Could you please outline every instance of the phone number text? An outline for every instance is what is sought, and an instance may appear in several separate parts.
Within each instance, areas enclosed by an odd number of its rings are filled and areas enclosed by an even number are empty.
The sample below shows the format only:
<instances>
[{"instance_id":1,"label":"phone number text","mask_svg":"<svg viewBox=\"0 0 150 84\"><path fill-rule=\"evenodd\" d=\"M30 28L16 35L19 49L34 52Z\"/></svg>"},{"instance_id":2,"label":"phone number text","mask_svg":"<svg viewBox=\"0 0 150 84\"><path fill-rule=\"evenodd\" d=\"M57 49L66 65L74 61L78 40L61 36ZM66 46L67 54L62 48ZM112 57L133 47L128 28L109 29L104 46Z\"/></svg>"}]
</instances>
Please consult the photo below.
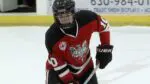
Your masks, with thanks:
<instances>
[{"instance_id":1,"label":"phone number text","mask_svg":"<svg viewBox=\"0 0 150 84\"><path fill-rule=\"evenodd\" d=\"M129 5L133 6L134 5L140 5L141 6L148 5L146 6L150 5L150 0L91 0L90 3L91 1L91 5L112 5L110 4L119 5Z\"/></svg>"}]
</instances>

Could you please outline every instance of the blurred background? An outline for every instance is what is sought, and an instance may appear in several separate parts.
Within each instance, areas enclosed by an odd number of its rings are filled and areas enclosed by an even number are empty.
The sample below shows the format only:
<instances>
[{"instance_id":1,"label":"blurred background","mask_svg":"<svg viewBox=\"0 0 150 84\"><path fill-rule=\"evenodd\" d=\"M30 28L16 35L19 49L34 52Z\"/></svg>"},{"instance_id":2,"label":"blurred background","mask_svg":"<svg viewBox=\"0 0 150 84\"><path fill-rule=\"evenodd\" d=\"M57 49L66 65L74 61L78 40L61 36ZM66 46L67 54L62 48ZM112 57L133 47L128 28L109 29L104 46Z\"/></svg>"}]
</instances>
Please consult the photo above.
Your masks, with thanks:
<instances>
[{"instance_id":1,"label":"blurred background","mask_svg":"<svg viewBox=\"0 0 150 84\"><path fill-rule=\"evenodd\" d=\"M49 27L53 22L52 9L51 11L52 4L54 0L0 0L0 84L45 84L45 64L48 54L48 53L45 47L45 33ZM150 0L75 0L76 4L76 11L84 9L93 11L97 13L103 17L103 18L107 19L110 24L111 28L111 43L114 45L113 60L105 70L97 70L98 78L98 82L101 84L150 84L149 80L150 76L148 73L150 73L150 53L149 55L150 47ZM94 34L91 40L91 46L90 44L92 58L95 59L96 46L99 45L98 34Z\"/></svg>"},{"instance_id":2,"label":"blurred background","mask_svg":"<svg viewBox=\"0 0 150 84\"><path fill-rule=\"evenodd\" d=\"M149 19L150 21L150 0L74 0L76 1L76 5L77 11L83 9L91 10L98 13L99 14L108 20L112 26L134 25L145 26L149 26L150 24ZM45 26L52 24L53 22L51 7L54 0L12 0L0 0L0 25L7 25L5 26L12 25L38 25Z\"/></svg>"}]
</instances>

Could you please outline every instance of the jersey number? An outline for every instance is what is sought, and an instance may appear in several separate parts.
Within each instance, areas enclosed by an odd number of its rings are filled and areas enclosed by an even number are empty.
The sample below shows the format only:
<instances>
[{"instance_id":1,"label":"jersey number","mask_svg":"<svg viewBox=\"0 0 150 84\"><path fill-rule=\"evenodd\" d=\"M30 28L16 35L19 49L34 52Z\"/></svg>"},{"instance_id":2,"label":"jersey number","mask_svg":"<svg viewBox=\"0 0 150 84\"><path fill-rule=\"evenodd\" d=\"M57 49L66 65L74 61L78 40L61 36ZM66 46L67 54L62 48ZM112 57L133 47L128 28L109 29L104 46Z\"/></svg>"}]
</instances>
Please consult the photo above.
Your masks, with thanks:
<instances>
[{"instance_id":1,"label":"jersey number","mask_svg":"<svg viewBox=\"0 0 150 84\"><path fill-rule=\"evenodd\" d=\"M51 57L49 60L49 63L54 67L56 67L58 64L57 60L55 58Z\"/></svg>"}]
</instances>

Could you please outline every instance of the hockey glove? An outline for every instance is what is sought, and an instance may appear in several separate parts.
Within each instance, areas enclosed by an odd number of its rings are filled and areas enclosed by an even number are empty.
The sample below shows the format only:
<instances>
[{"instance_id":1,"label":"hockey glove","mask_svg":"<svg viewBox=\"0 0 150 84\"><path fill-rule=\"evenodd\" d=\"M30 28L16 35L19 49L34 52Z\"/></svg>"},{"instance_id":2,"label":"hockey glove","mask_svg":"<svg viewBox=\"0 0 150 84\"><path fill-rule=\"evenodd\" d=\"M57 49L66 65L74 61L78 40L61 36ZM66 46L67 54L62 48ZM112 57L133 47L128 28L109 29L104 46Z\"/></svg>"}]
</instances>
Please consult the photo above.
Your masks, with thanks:
<instances>
[{"instance_id":1,"label":"hockey glove","mask_svg":"<svg viewBox=\"0 0 150 84\"><path fill-rule=\"evenodd\" d=\"M97 48L96 59L100 64L99 68L102 69L104 69L107 65L112 59L112 55L113 45L99 45Z\"/></svg>"}]
</instances>

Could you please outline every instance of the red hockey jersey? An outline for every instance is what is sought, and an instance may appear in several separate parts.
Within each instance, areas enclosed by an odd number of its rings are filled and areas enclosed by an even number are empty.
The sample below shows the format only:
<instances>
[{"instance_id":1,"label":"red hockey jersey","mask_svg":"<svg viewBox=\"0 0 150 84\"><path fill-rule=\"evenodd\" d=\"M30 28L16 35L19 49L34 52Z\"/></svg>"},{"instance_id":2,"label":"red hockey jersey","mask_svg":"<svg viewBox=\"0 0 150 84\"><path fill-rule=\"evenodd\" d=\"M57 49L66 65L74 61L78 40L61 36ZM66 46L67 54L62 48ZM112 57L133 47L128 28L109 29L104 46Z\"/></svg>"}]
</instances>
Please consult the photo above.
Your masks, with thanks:
<instances>
[{"instance_id":1,"label":"red hockey jersey","mask_svg":"<svg viewBox=\"0 0 150 84\"><path fill-rule=\"evenodd\" d=\"M86 73L88 71L92 69L93 69L93 63L92 59L90 55L89 45L90 43L90 39L93 32L99 32L100 38L99 37L101 43L100 43L101 45L106 44L110 44L110 39L109 24L103 19L98 15L96 13L89 11L84 10L77 12L75 15L75 22L76 26L72 28L67 29L63 29L56 23L55 23L50 27L46 33L45 42L47 49L49 53L48 59L46 63L46 69L49 70L54 69L58 74L58 75L62 81L66 84L69 80L73 80L74 78L78 79L82 79Z\"/></svg>"}]
</instances>

